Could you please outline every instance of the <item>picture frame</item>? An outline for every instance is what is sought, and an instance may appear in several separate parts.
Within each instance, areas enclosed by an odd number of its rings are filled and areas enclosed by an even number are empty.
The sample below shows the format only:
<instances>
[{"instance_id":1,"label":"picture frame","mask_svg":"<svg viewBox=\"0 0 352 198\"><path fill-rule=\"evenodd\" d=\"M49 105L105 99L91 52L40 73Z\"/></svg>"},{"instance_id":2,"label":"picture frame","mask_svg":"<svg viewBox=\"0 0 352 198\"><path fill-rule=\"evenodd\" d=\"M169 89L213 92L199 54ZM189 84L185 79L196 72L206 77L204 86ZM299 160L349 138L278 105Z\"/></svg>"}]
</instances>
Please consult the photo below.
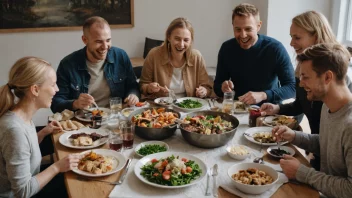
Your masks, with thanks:
<instances>
[{"instance_id":1,"label":"picture frame","mask_svg":"<svg viewBox=\"0 0 352 198\"><path fill-rule=\"evenodd\" d=\"M16 0L2 0L0 3L0 33L27 32L58 31L77 30L81 30L84 22L88 18L92 16L98 16L102 17L108 21L111 28L130 28L134 27L134 0Z\"/></svg>"}]
</instances>

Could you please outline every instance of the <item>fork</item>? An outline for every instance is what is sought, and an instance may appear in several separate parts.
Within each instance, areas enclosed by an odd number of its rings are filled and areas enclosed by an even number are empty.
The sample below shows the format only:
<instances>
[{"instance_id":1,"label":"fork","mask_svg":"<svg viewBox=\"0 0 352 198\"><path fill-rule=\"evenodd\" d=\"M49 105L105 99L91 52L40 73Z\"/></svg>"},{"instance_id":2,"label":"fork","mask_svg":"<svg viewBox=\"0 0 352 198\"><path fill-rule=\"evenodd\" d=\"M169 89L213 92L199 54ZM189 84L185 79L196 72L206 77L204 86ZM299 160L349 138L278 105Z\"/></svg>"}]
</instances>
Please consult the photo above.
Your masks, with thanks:
<instances>
[{"instance_id":1,"label":"fork","mask_svg":"<svg viewBox=\"0 0 352 198\"><path fill-rule=\"evenodd\" d=\"M112 185L119 185L122 183L116 182L111 182L97 179L91 178L86 178L78 176L77 175L77 179L81 181L94 181L106 183Z\"/></svg>"}]
</instances>

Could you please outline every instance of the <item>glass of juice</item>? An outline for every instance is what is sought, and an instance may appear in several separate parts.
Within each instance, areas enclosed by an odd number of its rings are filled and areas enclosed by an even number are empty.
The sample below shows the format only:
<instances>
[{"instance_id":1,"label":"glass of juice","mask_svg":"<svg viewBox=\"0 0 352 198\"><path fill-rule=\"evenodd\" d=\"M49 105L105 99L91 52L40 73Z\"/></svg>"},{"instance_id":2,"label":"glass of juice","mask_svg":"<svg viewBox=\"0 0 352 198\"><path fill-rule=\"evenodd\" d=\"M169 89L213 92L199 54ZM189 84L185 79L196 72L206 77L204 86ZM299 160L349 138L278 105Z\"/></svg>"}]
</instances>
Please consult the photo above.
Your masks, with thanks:
<instances>
[{"instance_id":1,"label":"glass of juice","mask_svg":"<svg viewBox=\"0 0 352 198\"><path fill-rule=\"evenodd\" d=\"M222 112L226 113L231 114L233 113L234 105L234 98L235 92L233 91L229 92L225 92L224 94L222 106Z\"/></svg>"}]
</instances>

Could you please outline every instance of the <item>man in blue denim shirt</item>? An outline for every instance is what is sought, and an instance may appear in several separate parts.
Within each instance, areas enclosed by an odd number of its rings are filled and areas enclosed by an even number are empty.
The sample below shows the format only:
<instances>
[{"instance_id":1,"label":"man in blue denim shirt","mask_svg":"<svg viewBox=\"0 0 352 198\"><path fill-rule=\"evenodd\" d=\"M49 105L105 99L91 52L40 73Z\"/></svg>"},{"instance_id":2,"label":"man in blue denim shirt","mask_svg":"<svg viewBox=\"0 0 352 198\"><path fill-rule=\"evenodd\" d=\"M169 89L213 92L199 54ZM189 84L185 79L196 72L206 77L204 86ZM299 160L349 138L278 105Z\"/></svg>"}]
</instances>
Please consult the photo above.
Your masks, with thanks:
<instances>
[{"instance_id":1,"label":"man in blue denim shirt","mask_svg":"<svg viewBox=\"0 0 352 198\"><path fill-rule=\"evenodd\" d=\"M125 51L119 48L111 46L111 31L108 22L104 19L100 17L91 17L84 22L83 29L83 34L82 39L86 46L82 49L74 52L63 59L60 63L57 72L57 84L59 88L59 92L54 96L51 108L54 113L63 111L65 109L75 110L85 108L95 102L102 107L108 107L110 97L121 97L130 105L135 105L139 100L140 93L134 72L129 58Z\"/></svg>"}]
</instances>

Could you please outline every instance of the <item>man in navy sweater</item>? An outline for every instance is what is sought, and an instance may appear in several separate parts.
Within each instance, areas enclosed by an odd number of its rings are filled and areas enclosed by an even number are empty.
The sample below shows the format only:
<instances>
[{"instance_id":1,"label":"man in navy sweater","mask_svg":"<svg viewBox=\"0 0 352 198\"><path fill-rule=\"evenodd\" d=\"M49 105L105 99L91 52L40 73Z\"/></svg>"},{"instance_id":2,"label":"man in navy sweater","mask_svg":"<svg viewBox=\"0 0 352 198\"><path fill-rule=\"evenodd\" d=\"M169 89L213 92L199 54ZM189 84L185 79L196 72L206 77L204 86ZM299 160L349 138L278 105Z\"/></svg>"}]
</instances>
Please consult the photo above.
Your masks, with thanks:
<instances>
[{"instance_id":1,"label":"man in navy sweater","mask_svg":"<svg viewBox=\"0 0 352 198\"><path fill-rule=\"evenodd\" d=\"M272 38L262 35L257 34L261 26L258 8L250 4L244 3L239 5L233 10L232 19L233 28L235 37L223 43L218 54L218 60L216 76L214 83L214 90L216 94L221 97L224 92L228 92L234 89L236 98L247 104L259 104L263 102L279 103L285 99L291 98L295 96L295 83L293 67L288 54L283 45L278 41Z\"/></svg>"}]
</instances>

